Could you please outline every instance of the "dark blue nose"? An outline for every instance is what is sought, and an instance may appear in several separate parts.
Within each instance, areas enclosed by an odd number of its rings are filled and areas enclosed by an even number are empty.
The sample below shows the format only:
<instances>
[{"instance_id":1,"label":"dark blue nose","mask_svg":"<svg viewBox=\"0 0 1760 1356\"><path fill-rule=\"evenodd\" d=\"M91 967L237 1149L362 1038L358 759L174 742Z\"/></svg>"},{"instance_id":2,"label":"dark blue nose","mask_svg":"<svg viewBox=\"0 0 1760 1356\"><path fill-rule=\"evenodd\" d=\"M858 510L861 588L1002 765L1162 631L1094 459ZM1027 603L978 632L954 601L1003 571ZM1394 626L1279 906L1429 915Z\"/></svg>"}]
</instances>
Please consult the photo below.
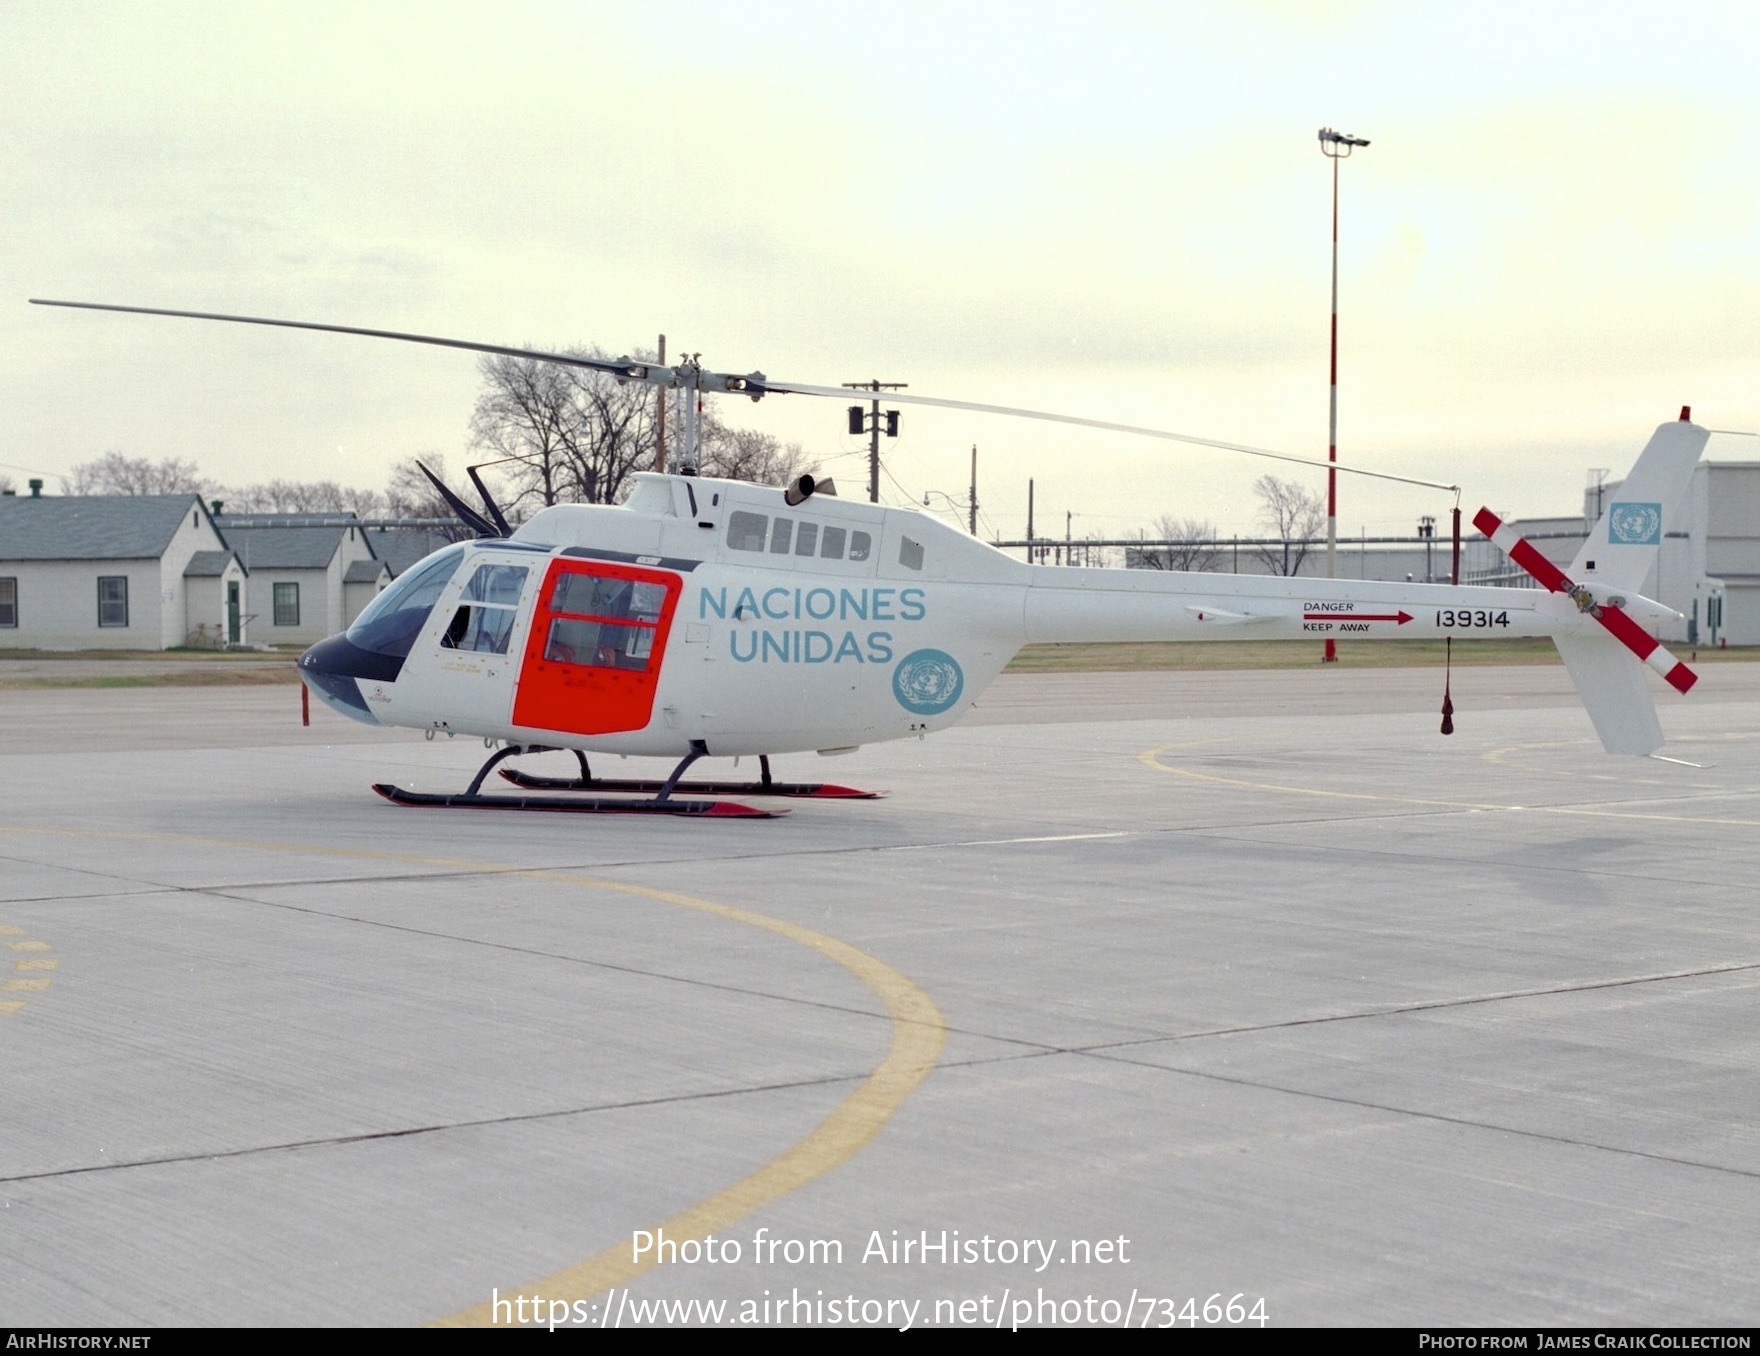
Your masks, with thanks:
<instances>
[{"instance_id":1,"label":"dark blue nose","mask_svg":"<svg viewBox=\"0 0 1760 1356\"><path fill-rule=\"evenodd\" d=\"M339 634L317 643L304 652L298 662L299 674L309 689L331 708L348 717L370 724L379 723L370 710L357 680L364 679L381 683L394 682L401 670L404 659L363 649Z\"/></svg>"}]
</instances>

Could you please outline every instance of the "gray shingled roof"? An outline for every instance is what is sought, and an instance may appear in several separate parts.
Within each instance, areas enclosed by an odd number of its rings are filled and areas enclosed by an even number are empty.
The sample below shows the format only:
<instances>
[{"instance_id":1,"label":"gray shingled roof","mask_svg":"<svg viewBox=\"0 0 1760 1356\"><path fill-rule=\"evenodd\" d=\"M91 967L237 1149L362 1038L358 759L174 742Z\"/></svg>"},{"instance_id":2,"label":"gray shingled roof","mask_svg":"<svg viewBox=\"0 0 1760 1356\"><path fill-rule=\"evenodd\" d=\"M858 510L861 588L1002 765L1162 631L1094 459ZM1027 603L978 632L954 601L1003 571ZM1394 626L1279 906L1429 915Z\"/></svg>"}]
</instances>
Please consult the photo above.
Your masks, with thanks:
<instances>
[{"instance_id":1,"label":"gray shingled roof","mask_svg":"<svg viewBox=\"0 0 1760 1356\"><path fill-rule=\"evenodd\" d=\"M247 570L280 569L324 569L337 553L347 526L310 526L238 527L229 525L223 516L216 521L224 538L236 550Z\"/></svg>"},{"instance_id":2,"label":"gray shingled roof","mask_svg":"<svg viewBox=\"0 0 1760 1356\"><path fill-rule=\"evenodd\" d=\"M0 497L0 561L131 560L160 558L200 500L193 494L86 497L74 496Z\"/></svg>"},{"instance_id":3,"label":"gray shingled roof","mask_svg":"<svg viewBox=\"0 0 1760 1356\"><path fill-rule=\"evenodd\" d=\"M196 552L183 572L185 578L216 577L222 576L235 553L230 550L209 550Z\"/></svg>"},{"instance_id":4,"label":"gray shingled roof","mask_svg":"<svg viewBox=\"0 0 1760 1356\"><path fill-rule=\"evenodd\" d=\"M379 560L356 560L349 563L344 576L344 584L374 583L379 579L382 571L386 568L384 562Z\"/></svg>"},{"instance_id":5,"label":"gray shingled roof","mask_svg":"<svg viewBox=\"0 0 1760 1356\"><path fill-rule=\"evenodd\" d=\"M365 538L376 556L387 564L394 578L431 553L461 538L459 532L435 528L374 528L366 529ZM465 540L470 534L464 533Z\"/></svg>"}]
</instances>

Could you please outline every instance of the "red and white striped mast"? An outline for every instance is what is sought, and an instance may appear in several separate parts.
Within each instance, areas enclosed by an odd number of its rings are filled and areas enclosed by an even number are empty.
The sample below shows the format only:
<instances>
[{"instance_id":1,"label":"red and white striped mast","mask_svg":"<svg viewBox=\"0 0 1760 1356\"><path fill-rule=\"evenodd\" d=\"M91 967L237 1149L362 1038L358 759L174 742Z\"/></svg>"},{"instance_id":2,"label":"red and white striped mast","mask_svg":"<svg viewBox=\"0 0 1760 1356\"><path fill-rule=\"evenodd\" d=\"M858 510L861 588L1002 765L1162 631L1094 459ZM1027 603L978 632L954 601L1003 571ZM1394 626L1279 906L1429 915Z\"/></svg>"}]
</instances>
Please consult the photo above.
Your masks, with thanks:
<instances>
[{"instance_id":1,"label":"red and white striped mast","mask_svg":"<svg viewBox=\"0 0 1760 1356\"><path fill-rule=\"evenodd\" d=\"M1336 577L1337 501L1336 497L1338 344L1338 161L1349 156L1354 148L1368 146L1368 140L1338 133L1324 126L1318 134L1321 149L1333 163L1332 251L1331 266L1331 336L1327 510L1326 570L1328 580ZM1335 662L1337 657L1335 641L1329 637L1325 643L1324 662Z\"/></svg>"}]
</instances>

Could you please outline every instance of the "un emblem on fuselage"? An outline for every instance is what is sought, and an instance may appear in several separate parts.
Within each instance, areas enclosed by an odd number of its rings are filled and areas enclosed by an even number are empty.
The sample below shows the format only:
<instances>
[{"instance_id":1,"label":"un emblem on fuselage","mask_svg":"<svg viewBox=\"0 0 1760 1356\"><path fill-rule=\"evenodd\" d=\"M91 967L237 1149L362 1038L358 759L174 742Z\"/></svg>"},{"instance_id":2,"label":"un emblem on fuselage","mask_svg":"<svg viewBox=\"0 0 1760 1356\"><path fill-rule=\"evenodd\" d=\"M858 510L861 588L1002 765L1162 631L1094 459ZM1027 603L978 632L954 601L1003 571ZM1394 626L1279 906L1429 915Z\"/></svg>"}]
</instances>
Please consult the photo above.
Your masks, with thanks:
<instances>
[{"instance_id":1,"label":"un emblem on fuselage","mask_svg":"<svg viewBox=\"0 0 1760 1356\"><path fill-rule=\"evenodd\" d=\"M1655 545L1661 541L1661 522L1660 503L1614 503L1609 510L1609 536L1612 543L1620 545Z\"/></svg>"},{"instance_id":2,"label":"un emblem on fuselage","mask_svg":"<svg viewBox=\"0 0 1760 1356\"><path fill-rule=\"evenodd\" d=\"M895 668L892 684L896 699L906 710L919 715L936 715L951 709L958 701L963 691L963 674L959 664L951 655L936 649L920 649L905 656Z\"/></svg>"}]
</instances>

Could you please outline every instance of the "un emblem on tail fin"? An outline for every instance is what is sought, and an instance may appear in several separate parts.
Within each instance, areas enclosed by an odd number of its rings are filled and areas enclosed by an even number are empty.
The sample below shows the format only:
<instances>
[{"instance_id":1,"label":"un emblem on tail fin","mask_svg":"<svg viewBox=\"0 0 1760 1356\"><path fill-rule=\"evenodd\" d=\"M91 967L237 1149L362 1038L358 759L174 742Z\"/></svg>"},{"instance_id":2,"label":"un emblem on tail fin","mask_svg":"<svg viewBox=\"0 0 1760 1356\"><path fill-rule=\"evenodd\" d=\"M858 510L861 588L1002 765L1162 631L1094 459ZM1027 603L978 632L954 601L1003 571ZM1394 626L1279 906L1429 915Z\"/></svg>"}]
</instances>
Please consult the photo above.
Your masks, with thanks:
<instances>
[{"instance_id":1,"label":"un emblem on tail fin","mask_svg":"<svg viewBox=\"0 0 1760 1356\"><path fill-rule=\"evenodd\" d=\"M1615 545L1657 545L1661 539L1661 505L1657 503L1630 502L1612 504L1609 510L1609 539Z\"/></svg>"}]
</instances>

